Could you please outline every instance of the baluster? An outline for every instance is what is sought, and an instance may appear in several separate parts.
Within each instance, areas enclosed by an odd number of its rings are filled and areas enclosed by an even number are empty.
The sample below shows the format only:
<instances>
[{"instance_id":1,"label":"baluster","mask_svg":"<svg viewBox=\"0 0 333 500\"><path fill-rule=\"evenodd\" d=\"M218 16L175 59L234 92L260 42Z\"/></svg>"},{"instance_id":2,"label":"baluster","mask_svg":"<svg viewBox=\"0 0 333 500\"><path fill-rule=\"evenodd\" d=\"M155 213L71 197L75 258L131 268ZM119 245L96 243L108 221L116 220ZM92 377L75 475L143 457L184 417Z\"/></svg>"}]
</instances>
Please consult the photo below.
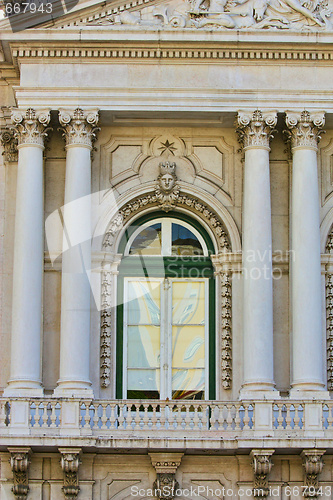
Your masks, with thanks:
<instances>
[{"instance_id":1,"label":"baluster","mask_svg":"<svg viewBox=\"0 0 333 500\"><path fill-rule=\"evenodd\" d=\"M194 409L193 424L193 430L197 430L200 429L200 419L199 412L200 406L196 405L194 405Z\"/></svg>"},{"instance_id":2,"label":"baluster","mask_svg":"<svg viewBox=\"0 0 333 500\"><path fill-rule=\"evenodd\" d=\"M119 406L119 418L118 416L119 429L124 429L126 425L126 417L125 419L126 406L124 403L120 403Z\"/></svg>"},{"instance_id":3,"label":"baluster","mask_svg":"<svg viewBox=\"0 0 333 500\"><path fill-rule=\"evenodd\" d=\"M168 423L169 425L168 418L169 407L163 403L160 403L160 414L161 414L160 418L161 430L168 428Z\"/></svg>"},{"instance_id":4,"label":"baluster","mask_svg":"<svg viewBox=\"0 0 333 500\"><path fill-rule=\"evenodd\" d=\"M157 428L157 422L156 409L157 405L155 404L153 404L152 407L152 415L151 419L152 425L152 430L156 430Z\"/></svg>"},{"instance_id":5,"label":"baluster","mask_svg":"<svg viewBox=\"0 0 333 500\"><path fill-rule=\"evenodd\" d=\"M294 423L294 429L296 429L300 428L299 423L299 410L298 405L295 405Z\"/></svg>"},{"instance_id":6,"label":"baluster","mask_svg":"<svg viewBox=\"0 0 333 500\"><path fill-rule=\"evenodd\" d=\"M85 402L84 405L84 413L82 416L81 423L82 421L82 428L86 429L90 429L91 428L90 419L90 414L91 402Z\"/></svg>"},{"instance_id":7,"label":"baluster","mask_svg":"<svg viewBox=\"0 0 333 500\"><path fill-rule=\"evenodd\" d=\"M99 430L99 426L98 425L99 421L98 410L98 404L94 404L96 405L93 405L93 412L94 410L93 419L93 430Z\"/></svg>"},{"instance_id":8,"label":"baluster","mask_svg":"<svg viewBox=\"0 0 333 500\"><path fill-rule=\"evenodd\" d=\"M56 403L55 401L52 405L51 403L51 414L50 418L51 422L50 427L52 428L56 428L56 417L57 419L56 412Z\"/></svg>"},{"instance_id":9,"label":"baluster","mask_svg":"<svg viewBox=\"0 0 333 500\"><path fill-rule=\"evenodd\" d=\"M283 427L283 413L282 415L283 405L281 404L276 406L278 406L278 415L277 419L278 429L282 429Z\"/></svg>"},{"instance_id":10,"label":"baluster","mask_svg":"<svg viewBox=\"0 0 333 500\"><path fill-rule=\"evenodd\" d=\"M208 415L208 405L202 405L202 428L204 429L208 429L209 424Z\"/></svg>"},{"instance_id":11,"label":"baluster","mask_svg":"<svg viewBox=\"0 0 333 500\"><path fill-rule=\"evenodd\" d=\"M110 430L111 430L117 427L116 420L116 413L115 415L116 409L116 405L110 403Z\"/></svg>"},{"instance_id":12,"label":"baluster","mask_svg":"<svg viewBox=\"0 0 333 500\"><path fill-rule=\"evenodd\" d=\"M249 405L244 403L243 405L244 407L244 420L243 418L244 425L243 429L245 430L249 430L250 428L249 424L250 420L249 411Z\"/></svg>"},{"instance_id":13,"label":"baluster","mask_svg":"<svg viewBox=\"0 0 333 500\"><path fill-rule=\"evenodd\" d=\"M149 406L146 402L144 405L143 426L143 429L147 430L149 427L148 428L149 421L148 410Z\"/></svg>"},{"instance_id":14,"label":"baluster","mask_svg":"<svg viewBox=\"0 0 333 500\"><path fill-rule=\"evenodd\" d=\"M291 430L292 429L291 424L292 419L291 414L291 406L290 404L286 404L286 408L287 412L285 420L286 422L286 428L287 430Z\"/></svg>"},{"instance_id":15,"label":"baluster","mask_svg":"<svg viewBox=\"0 0 333 500\"><path fill-rule=\"evenodd\" d=\"M41 427L44 428L48 427L47 422L48 418L47 413L47 409L48 403L46 402L44 403L42 403L41 406L42 411L41 418L42 423Z\"/></svg>"},{"instance_id":16,"label":"baluster","mask_svg":"<svg viewBox=\"0 0 333 500\"><path fill-rule=\"evenodd\" d=\"M232 430L232 425L233 421L231 412L232 410L232 405L230 404L228 404L226 405L227 409L227 428L228 430Z\"/></svg>"},{"instance_id":17,"label":"baluster","mask_svg":"<svg viewBox=\"0 0 333 500\"><path fill-rule=\"evenodd\" d=\"M329 429L331 426L332 428L333 423L333 419L332 412L333 405L331 403L327 403L328 409L328 416L327 421Z\"/></svg>"},{"instance_id":18,"label":"baluster","mask_svg":"<svg viewBox=\"0 0 333 500\"><path fill-rule=\"evenodd\" d=\"M6 427L6 414L5 407L6 403L2 402L1 401L0 408L0 428L2 428Z\"/></svg>"},{"instance_id":19,"label":"baluster","mask_svg":"<svg viewBox=\"0 0 333 500\"><path fill-rule=\"evenodd\" d=\"M33 403L31 404L29 404L29 427L33 427L36 426L36 422L37 406ZM32 421L33 417L32 412L33 409L35 409L35 411L34 424ZM35 407L35 408L32 407L36 406Z\"/></svg>"},{"instance_id":20,"label":"baluster","mask_svg":"<svg viewBox=\"0 0 333 500\"><path fill-rule=\"evenodd\" d=\"M178 405L177 408L177 416L176 421L177 425L177 429L180 430L182 429L182 424L183 420L182 415L182 409L181 405Z\"/></svg>"},{"instance_id":21,"label":"baluster","mask_svg":"<svg viewBox=\"0 0 333 500\"><path fill-rule=\"evenodd\" d=\"M107 424L106 426L107 420L107 416L106 412L107 408L107 404L102 404L102 411L101 422L102 424L101 429L106 430L107 428Z\"/></svg>"},{"instance_id":22,"label":"baluster","mask_svg":"<svg viewBox=\"0 0 333 500\"><path fill-rule=\"evenodd\" d=\"M236 404L238 405L235 405L235 430L239 430L241 429L240 424L241 424L240 411L240 405Z\"/></svg>"}]
</instances>

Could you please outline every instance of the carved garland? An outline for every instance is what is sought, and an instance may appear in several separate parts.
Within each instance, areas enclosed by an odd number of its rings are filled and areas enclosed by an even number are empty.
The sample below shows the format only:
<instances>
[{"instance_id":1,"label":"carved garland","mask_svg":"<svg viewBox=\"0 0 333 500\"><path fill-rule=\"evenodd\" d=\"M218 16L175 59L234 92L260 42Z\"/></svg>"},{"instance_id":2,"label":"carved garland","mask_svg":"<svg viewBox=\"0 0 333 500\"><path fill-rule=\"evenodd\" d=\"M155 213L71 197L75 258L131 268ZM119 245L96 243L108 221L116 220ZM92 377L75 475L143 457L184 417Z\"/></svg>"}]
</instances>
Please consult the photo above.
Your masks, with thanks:
<instances>
[{"instance_id":1,"label":"carved garland","mask_svg":"<svg viewBox=\"0 0 333 500\"><path fill-rule=\"evenodd\" d=\"M328 390L333 390L333 274L326 274L326 321L327 343L327 382ZM331 227L329 235L328 235L325 252L333 255L333 232Z\"/></svg>"},{"instance_id":2,"label":"carved garland","mask_svg":"<svg viewBox=\"0 0 333 500\"><path fill-rule=\"evenodd\" d=\"M232 330L231 326L232 318L232 306L231 308L232 293L230 275L229 271L221 274L221 335L222 339L221 354L221 369L222 387L227 390L231 389L232 381Z\"/></svg>"},{"instance_id":3,"label":"carved garland","mask_svg":"<svg viewBox=\"0 0 333 500\"><path fill-rule=\"evenodd\" d=\"M101 362L100 371L101 387L106 388L110 385L111 363L111 293L112 279L110 271L102 271L101 294L101 344L100 348L101 350L100 354Z\"/></svg>"}]
</instances>

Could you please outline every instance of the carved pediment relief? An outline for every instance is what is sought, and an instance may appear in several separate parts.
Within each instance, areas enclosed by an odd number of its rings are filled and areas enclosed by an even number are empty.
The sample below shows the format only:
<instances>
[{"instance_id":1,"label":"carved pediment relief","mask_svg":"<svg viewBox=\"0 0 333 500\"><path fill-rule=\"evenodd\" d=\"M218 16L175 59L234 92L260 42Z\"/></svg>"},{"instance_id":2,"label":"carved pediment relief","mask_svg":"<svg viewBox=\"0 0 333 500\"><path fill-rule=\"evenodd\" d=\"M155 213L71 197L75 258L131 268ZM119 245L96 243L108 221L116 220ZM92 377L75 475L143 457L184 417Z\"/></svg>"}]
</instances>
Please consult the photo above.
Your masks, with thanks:
<instances>
[{"instance_id":1,"label":"carved pediment relief","mask_svg":"<svg viewBox=\"0 0 333 500\"><path fill-rule=\"evenodd\" d=\"M307 2L300 0L169 0L162 3L155 1L144 7L138 9L139 2L131 2L132 8L115 9L107 15L97 20L93 19L89 24L99 24L111 26L110 28L123 25L136 27L141 27L145 29L181 28L236 29L286 29L316 31L321 30L332 30L332 13L333 5L332 0L311 0Z\"/></svg>"},{"instance_id":2,"label":"carved pediment relief","mask_svg":"<svg viewBox=\"0 0 333 500\"><path fill-rule=\"evenodd\" d=\"M233 147L227 144L221 137L210 137L206 138L201 136L178 137L166 132L154 137L118 137L114 136L105 144L101 148L101 165L100 190L107 189L127 182L132 178L138 177L141 183L150 182L159 175L160 164L167 162L173 163L176 159L178 180L202 187L213 194L218 190L223 191L230 203L233 197Z\"/></svg>"}]
</instances>

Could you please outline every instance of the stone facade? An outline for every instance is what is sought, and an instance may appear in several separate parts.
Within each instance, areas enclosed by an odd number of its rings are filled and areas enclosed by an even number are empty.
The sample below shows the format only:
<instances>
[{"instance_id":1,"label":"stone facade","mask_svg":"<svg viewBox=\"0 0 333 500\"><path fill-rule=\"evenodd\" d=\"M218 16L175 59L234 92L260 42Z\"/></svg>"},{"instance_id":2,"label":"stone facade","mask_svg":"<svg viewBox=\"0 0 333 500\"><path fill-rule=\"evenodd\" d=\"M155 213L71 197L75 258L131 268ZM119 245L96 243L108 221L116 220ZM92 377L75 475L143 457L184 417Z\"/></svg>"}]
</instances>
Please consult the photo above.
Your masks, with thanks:
<instances>
[{"instance_id":1,"label":"stone facade","mask_svg":"<svg viewBox=\"0 0 333 500\"><path fill-rule=\"evenodd\" d=\"M268 498L332 498L333 376L333 210L332 5L324 2L273 1L151 1L147 2L82 2L66 15L14 33L7 18L0 21L1 112L0 253L1 326L0 347L0 498L23 500L123 500L135 498ZM127 360L120 347L126 327L119 297L126 249L123 242L135 221L153 220L155 212L160 219L183 220L204 232L213 249L206 256L211 270L209 353L205 363L210 385L202 399L171 399L171 392L161 399L127 398L121 367ZM165 297L173 282L171 277L151 274L162 283Z\"/></svg>"}]
</instances>

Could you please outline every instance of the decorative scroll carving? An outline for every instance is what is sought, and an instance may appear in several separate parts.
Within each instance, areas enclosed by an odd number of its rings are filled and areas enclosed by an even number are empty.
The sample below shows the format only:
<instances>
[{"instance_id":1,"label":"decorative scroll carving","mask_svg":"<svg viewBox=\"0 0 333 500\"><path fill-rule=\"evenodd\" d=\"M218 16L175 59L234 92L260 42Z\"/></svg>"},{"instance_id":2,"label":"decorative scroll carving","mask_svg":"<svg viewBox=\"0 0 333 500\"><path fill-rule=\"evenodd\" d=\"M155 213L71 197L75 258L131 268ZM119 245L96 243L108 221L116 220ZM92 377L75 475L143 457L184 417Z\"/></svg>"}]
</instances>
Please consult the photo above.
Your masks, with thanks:
<instances>
[{"instance_id":1,"label":"decorative scroll carving","mask_svg":"<svg viewBox=\"0 0 333 500\"><path fill-rule=\"evenodd\" d=\"M175 478L176 472L181 462L183 454L181 453L150 453L153 467L155 468L157 477L153 485L155 496L160 500L173 500L175 497L175 492L179 486Z\"/></svg>"},{"instance_id":2,"label":"decorative scroll carving","mask_svg":"<svg viewBox=\"0 0 333 500\"><path fill-rule=\"evenodd\" d=\"M17 150L18 140L16 136L13 129L7 129L2 131L1 136L1 143L4 150L2 153L6 162L18 162L18 148Z\"/></svg>"},{"instance_id":3,"label":"decorative scroll carving","mask_svg":"<svg viewBox=\"0 0 333 500\"><path fill-rule=\"evenodd\" d=\"M50 119L50 114L49 110L34 111L31 107L25 111L18 110L14 110L12 114L12 121L14 125L11 129L13 130L13 137L18 140L18 145L26 144L44 146L44 140L48 137L49 133L52 129L48 126Z\"/></svg>"},{"instance_id":4,"label":"decorative scroll carving","mask_svg":"<svg viewBox=\"0 0 333 500\"><path fill-rule=\"evenodd\" d=\"M175 172L176 168L176 164L168 161L159 164L160 173L157 179L158 182L156 186L155 192L156 198L160 204L160 208L166 212L172 210L179 197L179 187L177 183L177 177Z\"/></svg>"},{"instance_id":5,"label":"decorative scroll carving","mask_svg":"<svg viewBox=\"0 0 333 500\"><path fill-rule=\"evenodd\" d=\"M311 498L317 498L319 489L318 476L322 471L324 464L322 457L326 450L304 450L301 454L303 460L303 464L305 475L305 487L303 495L306 497Z\"/></svg>"},{"instance_id":6,"label":"decorative scroll carving","mask_svg":"<svg viewBox=\"0 0 333 500\"><path fill-rule=\"evenodd\" d=\"M259 109L250 114L240 111L237 116L237 121L236 123L237 127L236 131L238 134L239 141L245 150L248 147L255 146L269 148L269 145L275 131L275 127L277 123L277 112L262 113Z\"/></svg>"},{"instance_id":7,"label":"decorative scroll carving","mask_svg":"<svg viewBox=\"0 0 333 500\"><path fill-rule=\"evenodd\" d=\"M289 130L285 131L288 140L291 144L291 148L299 147L312 148L317 150L319 140L321 139L321 134L325 132L322 128L325 124L325 115L323 112L311 113L307 111L303 111L299 113L286 112L286 124Z\"/></svg>"},{"instance_id":8,"label":"decorative scroll carving","mask_svg":"<svg viewBox=\"0 0 333 500\"><path fill-rule=\"evenodd\" d=\"M332 24L330 20L332 13L330 0L316 0L305 3L300 0L264 0L260 1L254 0L188 0L171 0L167 3L153 7L148 7L131 11L124 5L120 11L118 8L118 14L107 15L96 24L113 25L125 24L131 26L141 26L145 29L153 29L166 27L183 28L202 28L207 27L215 29L227 28L232 29L286 29L316 31L321 30L332 30Z\"/></svg>"},{"instance_id":9,"label":"decorative scroll carving","mask_svg":"<svg viewBox=\"0 0 333 500\"><path fill-rule=\"evenodd\" d=\"M230 251L230 241L223 223L219 218L218 215L211 211L201 200L185 194L179 193L174 206L184 205L188 210L201 215L205 220L212 230L216 237L220 251ZM131 216L140 211L153 206L160 207L160 202L155 193L150 193L137 198L120 209L112 220L104 238L103 247L106 248L111 248L115 235L123 226Z\"/></svg>"},{"instance_id":10,"label":"decorative scroll carving","mask_svg":"<svg viewBox=\"0 0 333 500\"><path fill-rule=\"evenodd\" d=\"M101 387L105 388L110 385L111 365L111 298L112 276L110 271L103 270L101 277L102 280L101 285L101 339L100 352L101 364L100 371Z\"/></svg>"},{"instance_id":11,"label":"decorative scroll carving","mask_svg":"<svg viewBox=\"0 0 333 500\"><path fill-rule=\"evenodd\" d=\"M66 146L73 145L83 145L92 148L93 143L97 138L96 134L99 129L97 126L99 117L98 114L98 110L91 110L85 111L79 108L78 108L71 112L64 110L59 110L59 121L62 127L59 130L63 132L63 136L66 141Z\"/></svg>"},{"instance_id":12,"label":"decorative scroll carving","mask_svg":"<svg viewBox=\"0 0 333 500\"><path fill-rule=\"evenodd\" d=\"M30 448L8 448L11 455L10 459L10 463L13 473L14 484L12 488L12 491L15 496L17 500L26 500L28 493L29 489L28 480L28 471L30 462L29 458Z\"/></svg>"},{"instance_id":13,"label":"decorative scroll carving","mask_svg":"<svg viewBox=\"0 0 333 500\"><path fill-rule=\"evenodd\" d=\"M230 272L221 273L221 336L222 340L221 351L221 369L222 387L225 389L231 389L232 381L232 298L231 277Z\"/></svg>"},{"instance_id":14,"label":"decorative scroll carving","mask_svg":"<svg viewBox=\"0 0 333 500\"><path fill-rule=\"evenodd\" d=\"M269 494L268 477L271 471L273 464L270 457L274 454L274 450L251 450L252 462L251 464L253 469L254 475L254 487L253 491L254 497L258 497L260 499L266 498Z\"/></svg>"},{"instance_id":15,"label":"decorative scroll carving","mask_svg":"<svg viewBox=\"0 0 333 500\"><path fill-rule=\"evenodd\" d=\"M326 321L327 343L327 386L328 390L333 391L333 274L327 274L326 277Z\"/></svg>"},{"instance_id":16,"label":"decorative scroll carving","mask_svg":"<svg viewBox=\"0 0 333 500\"><path fill-rule=\"evenodd\" d=\"M78 476L78 472L80 463L79 456L82 449L76 448L69 449L63 448L58 448L61 454L61 458L60 462L64 475L64 484L62 488L64 495L66 500L76 500L77 497L80 490Z\"/></svg>"}]
</instances>

